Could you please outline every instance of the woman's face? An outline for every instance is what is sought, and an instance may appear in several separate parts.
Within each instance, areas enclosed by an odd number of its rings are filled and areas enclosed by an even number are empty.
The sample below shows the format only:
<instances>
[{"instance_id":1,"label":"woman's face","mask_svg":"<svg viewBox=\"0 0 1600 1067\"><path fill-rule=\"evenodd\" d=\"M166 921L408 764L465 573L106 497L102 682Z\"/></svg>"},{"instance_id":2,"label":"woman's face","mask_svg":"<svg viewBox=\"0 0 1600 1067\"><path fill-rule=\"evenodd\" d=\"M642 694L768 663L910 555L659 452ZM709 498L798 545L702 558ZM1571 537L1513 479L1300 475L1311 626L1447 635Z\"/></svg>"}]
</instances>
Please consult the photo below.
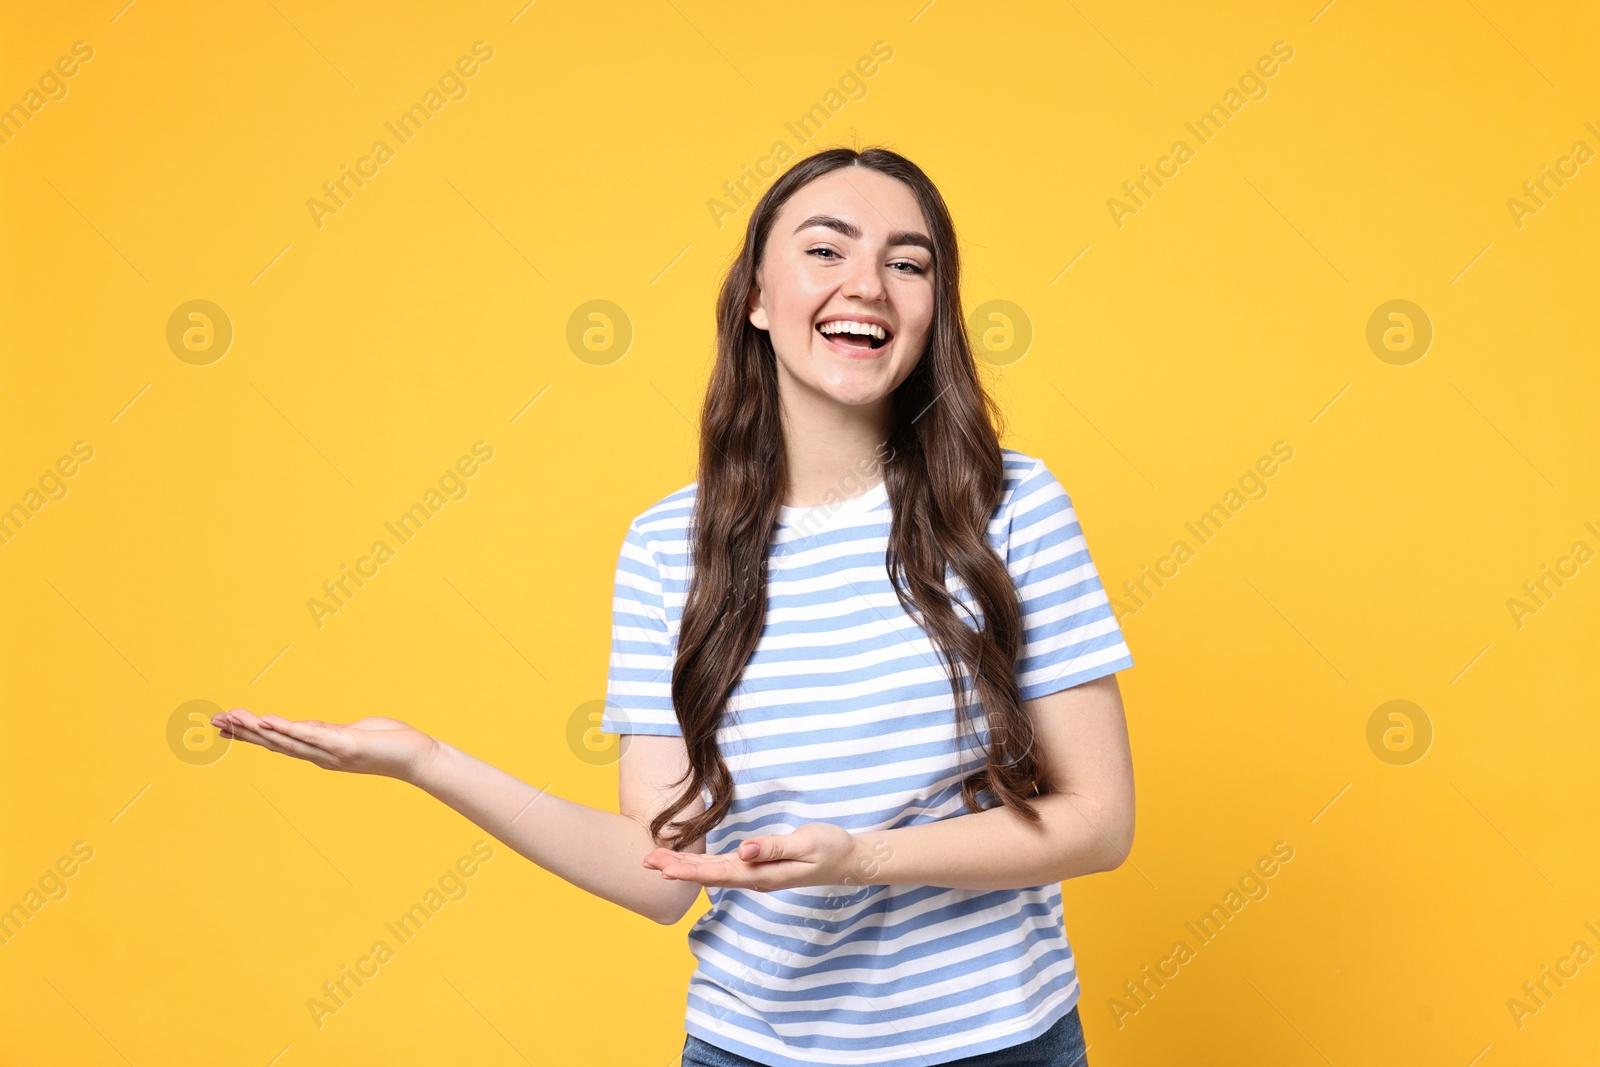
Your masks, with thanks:
<instances>
[{"instance_id":1,"label":"woman's face","mask_svg":"<svg viewBox=\"0 0 1600 1067\"><path fill-rule=\"evenodd\" d=\"M926 348L934 310L933 245L918 202L908 185L865 167L844 167L813 180L790 197L772 223L750 304L749 322L768 333L777 358L781 392L788 397L797 388L846 406L866 406L882 401L909 375ZM823 332L820 327L843 320L880 326L887 340L864 334Z\"/></svg>"}]
</instances>

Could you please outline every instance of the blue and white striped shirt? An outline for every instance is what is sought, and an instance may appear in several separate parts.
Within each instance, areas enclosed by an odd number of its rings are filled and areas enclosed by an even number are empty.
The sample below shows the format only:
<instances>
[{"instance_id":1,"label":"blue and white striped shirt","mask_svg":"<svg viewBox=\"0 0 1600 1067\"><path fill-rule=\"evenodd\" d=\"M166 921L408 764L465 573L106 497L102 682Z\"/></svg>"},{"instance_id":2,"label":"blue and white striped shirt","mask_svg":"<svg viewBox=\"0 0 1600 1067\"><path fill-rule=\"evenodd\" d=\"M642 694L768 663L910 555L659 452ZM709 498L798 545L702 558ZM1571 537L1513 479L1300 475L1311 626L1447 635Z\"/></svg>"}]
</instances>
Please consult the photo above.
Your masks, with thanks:
<instances>
[{"instance_id":1,"label":"blue and white striped shirt","mask_svg":"<svg viewBox=\"0 0 1600 1067\"><path fill-rule=\"evenodd\" d=\"M922 1067L1018 1044L1039 1036L1077 1003L1080 989L1057 884L992 892L914 885L813 886L767 892L707 886L711 906L688 933L697 967L688 987L686 1031L709 1043L773 1067L849 1064ZM983 765L980 750L958 751L953 696L936 646L895 597L884 562L892 513L885 482L862 494L813 508L784 507L772 539L765 628L731 698L717 742L735 782L732 810L706 837L707 854L730 852L747 836L788 833L806 822L828 822L855 831L894 828L962 815L961 781ZM1091 558L1068 493L1041 460L1004 448L1005 490L988 526L989 542L1005 561L1019 594L1024 636L1016 671L1022 699L1030 700L1134 665ZM695 483L661 499L631 522L618 557L604 732L681 736L669 692L679 626L691 574L690 529ZM968 713L977 739L987 742L987 725L974 699ZM971 596L952 570L946 582L961 607ZM984 790L979 803L998 803Z\"/></svg>"}]
</instances>

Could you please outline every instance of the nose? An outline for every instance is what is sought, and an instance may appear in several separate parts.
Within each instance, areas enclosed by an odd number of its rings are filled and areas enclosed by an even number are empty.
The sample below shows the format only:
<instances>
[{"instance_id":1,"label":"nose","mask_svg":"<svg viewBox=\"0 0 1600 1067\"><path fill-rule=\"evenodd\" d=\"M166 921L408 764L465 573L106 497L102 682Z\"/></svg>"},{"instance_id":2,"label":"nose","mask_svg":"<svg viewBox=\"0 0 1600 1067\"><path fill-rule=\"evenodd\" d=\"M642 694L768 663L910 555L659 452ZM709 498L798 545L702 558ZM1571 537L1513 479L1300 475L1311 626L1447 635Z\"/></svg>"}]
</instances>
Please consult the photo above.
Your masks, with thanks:
<instances>
[{"instance_id":1,"label":"nose","mask_svg":"<svg viewBox=\"0 0 1600 1067\"><path fill-rule=\"evenodd\" d=\"M878 262L870 257L857 256L852 261L848 269L848 273L841 288L844 294L858 297L867 303L879 303L886 299L887 291Z\"/></svg>"}]
</instances>

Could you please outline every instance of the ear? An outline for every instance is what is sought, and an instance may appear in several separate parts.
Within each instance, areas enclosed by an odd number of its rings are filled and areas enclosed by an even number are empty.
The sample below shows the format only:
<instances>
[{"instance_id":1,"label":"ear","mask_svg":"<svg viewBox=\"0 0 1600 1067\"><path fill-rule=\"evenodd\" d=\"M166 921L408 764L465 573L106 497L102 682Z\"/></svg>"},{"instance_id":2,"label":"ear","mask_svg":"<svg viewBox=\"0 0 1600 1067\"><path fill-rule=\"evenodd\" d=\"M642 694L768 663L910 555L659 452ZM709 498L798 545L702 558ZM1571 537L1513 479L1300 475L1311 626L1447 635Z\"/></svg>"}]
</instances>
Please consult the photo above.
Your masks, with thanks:
<instances>
[{"instance_id":1,"label":"ear","mask_svg":"<svg viewBox=\"0 0 1600 1067\"><path fill-rule=\"evenodd\" d=\"M747 302L747 316L751 324L758 329L765 331L770 331L770 324L764 304L759 272L758 271Z\"/></svg>"}]
</instances>

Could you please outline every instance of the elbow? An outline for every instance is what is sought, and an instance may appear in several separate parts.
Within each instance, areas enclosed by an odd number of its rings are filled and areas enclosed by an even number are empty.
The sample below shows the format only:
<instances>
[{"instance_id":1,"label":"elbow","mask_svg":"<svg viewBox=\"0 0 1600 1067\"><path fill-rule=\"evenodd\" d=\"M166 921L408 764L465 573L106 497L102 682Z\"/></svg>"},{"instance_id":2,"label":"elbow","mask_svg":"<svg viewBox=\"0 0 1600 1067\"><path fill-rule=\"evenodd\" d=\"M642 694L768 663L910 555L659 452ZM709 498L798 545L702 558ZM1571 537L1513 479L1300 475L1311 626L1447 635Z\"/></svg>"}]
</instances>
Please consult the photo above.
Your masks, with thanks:
<instances>
[{"instance_id":1,"label":"elbow","mask_svg":"<svg viewBox=\"0 0 1600 1067\"><path fill-rule=\"evenodd\" d=\"M1131 852L1133 841L1133 834L1131 824L1127 831L1114 839L1114 850L1110 855L1107 863L1102 869L1104 873L1114 871L1123 866Z\"/></svg>"},{"instance_id":2,"label":"elbow","mask_svg":"<svg viewBox=\"0 0 1600 1067\"><path fill-rule=\"evenodd\" d=\"M698 898L701 888L698 883L682 882L666 886L671 892L662 892L660 898L653 902L656 906L646 915L657 923L664 926L673 926L680 922Z\"/></svg>"},{"instance_id":3,"label":"elbow","mask_svg":"<svg viewBox=\"0 0 1600 1067\"><path fill-rule=\"evenodd\" d=\"M1101 870L1105 872L1113 871L1121 867L1126 861L1130 853L1134 840L1135 822L1134 811L1131 803L1115 808L1108 819L1106 861Z\"/></svg>"},{"instance_id":4,"label":"elbow","mask_svg":"<svg viewBox=\"0 0 1600 1067\"><path fill-rule=\"evenodd\" d=\"M1134 839L1134 808L1131 797L1118 797L1113 800L1076 792L1073 796L1073 806L1077 813L1088 825L1089 854L1085 871L1085 858L1080 851L1075 864L1079 873L1106 873L1117 870L1127 861ZM1076 848L1083 849L1081 842Z\"/></svg>"},{"instance_id":5,"label":"elbow","mask_svg":"<svg viewBox=\"0 0 1600 1067\"><path fill-rule=\"evenodd\" d=\"M677 898L663 893L660 897L649 901L647 907L638 910L649 919L662 926L674 926L681 920L687 909L681 906Z\"/></svg>"}]
</instances>

